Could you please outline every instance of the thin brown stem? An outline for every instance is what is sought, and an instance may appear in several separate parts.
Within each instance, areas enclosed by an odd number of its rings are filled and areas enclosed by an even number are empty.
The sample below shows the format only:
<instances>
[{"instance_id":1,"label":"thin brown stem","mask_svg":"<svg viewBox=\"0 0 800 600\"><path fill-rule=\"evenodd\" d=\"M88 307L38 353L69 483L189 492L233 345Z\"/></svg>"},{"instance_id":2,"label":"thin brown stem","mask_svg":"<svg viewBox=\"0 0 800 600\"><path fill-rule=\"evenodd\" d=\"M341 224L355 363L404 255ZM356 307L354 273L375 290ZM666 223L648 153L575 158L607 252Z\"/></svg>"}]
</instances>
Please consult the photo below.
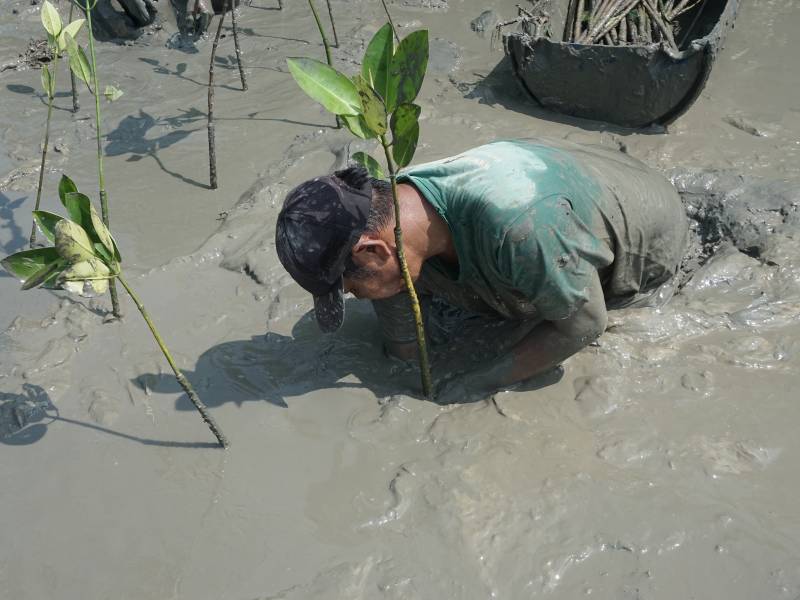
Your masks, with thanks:
<instances>
[{"instance_id":1,"label":"thin brown stem","mask_svg":"<svg viewBox=\"0 0 800 600\"><path fill-rule=\"evenodd\" d=\"M391 148L386 139L385 135L380 135L380 141L383 147L388 167L393 198L395 218L395 225L394 232L398 258L403 278L410 300L415 322L423 393L426 398L432 399L432 381L420 303L408 268L404 252L403 237L401 226L399 198L396 179L397 167L392 154Z\"/></svg>"},{"instance_id":2,"label":"thin brown stem","mask_svg":"<svg viewBox=\"0 0 800 600\"><path fill-rule=\"evenodd\" d=\"M55 93L56 77L58 64L58 53L56 49L54 55L51 87L53 89L47 90L48 96L48 107L46 121L45 134L43 144L40 168L38 180L37 191L34 210L39 211L43 184L43 180L46 164L46 160L49 144L50 126ZM37 226L34 220L32 227L29 244L32 249L36 242L36 236ZM49 68L45 66L42 68Z\"/></svg>"},{"instance_id":3,"label":"thin brown stem","mask_svg":"<svg viewBox=\"0 0 800 600\"><path fill-rule=\"evenodd\" d=\"M319 31L323 44L325 52L327 64L333 68L333 63L330 45L320 19L313 0L308 0L309 5ZM337 114L335 118L336 124L336 129L341 128L341 122L339 117Z\"/></svg>"},{"instance_id":4,"label":"thin brown stem","mask_svg":"<svg viewBox=\"0 0 800 600\"><path fill-rule=\"evenodd\" d=\"M221 447L225 449L229 448L229 442L204 404L196 393L191 385L175 362L156 327L142 303L120 274L116 277L129 295L147 324L156 342L170 366L178 382L200 414L204 421L215 436Z\"/></svg>"},{"instance_id":5,"label":"thin brown stem","mask_svg":"<svg viewBox=\"0 0 800 600\"><path fill-rule=\"evenodd\" d=\"M243 64L242 52L240 48L238 33L237 18L236 8L233 5L233 0L228 0L228 9L231 13L233 35L234 39L235 51L242 89L243 91L247 91L248 87Z\"/></svg>"},{"instance_id":6,"label":"thin brown stem","mask_svg":"<svg viewBox=\"0 0 800 600\"><path fill-rule=\"evenodd\" d=\"M330 0L326 0L328 10L334 38L334 47L339 48L339 43L334 17Z\"/></svg>"},{"instance_id":7,"label":"thin brown stem","mask_svg":"<svg viewBox=\"0 0 800 600\"><path fill-rule=\"evenodd\" d=\"M389 22L395 38L398 43L401 41L398 35L390 13L386 4L385 0L381 0L385 13Z\"/></svg>"},{"instance_id":8,"label":"thin brown stem","mask_svg":"<svg viewBox=\"0 0 800 600\"><path fill-rule=\"evenodd\" d=\"M215 140L215 127L213 115L214 107L214 63L228 5L227 2L219 21L215 37L212 46L210 58L208 92L208 104L207 125L208 137L209 159L210 189L218 189L216 157Z\"/></svg>"}]
</instances>

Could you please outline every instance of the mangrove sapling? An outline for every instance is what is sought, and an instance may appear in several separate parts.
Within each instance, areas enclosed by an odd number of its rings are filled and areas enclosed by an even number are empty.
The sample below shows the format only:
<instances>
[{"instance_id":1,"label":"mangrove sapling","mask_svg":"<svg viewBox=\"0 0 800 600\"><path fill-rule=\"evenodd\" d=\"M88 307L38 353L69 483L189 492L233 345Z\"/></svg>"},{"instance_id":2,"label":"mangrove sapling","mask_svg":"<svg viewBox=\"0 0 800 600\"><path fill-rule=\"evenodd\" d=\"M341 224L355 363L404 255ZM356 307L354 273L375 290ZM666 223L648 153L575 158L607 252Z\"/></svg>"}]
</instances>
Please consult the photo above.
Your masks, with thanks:
<instances>
[{"instance_id":1,"label":"mangrove sapling","mask_svg":"<svg viewBox=\"0 0 800 600\"><path fill-rule=\"evenodd\" d=\"M228 9L231 13L232 23L232 28L234 40L235 51L242 89L243 91L247 91L248 87L243 64L242 53L240 46L238 34L237 17L236 7L233 6L233 0L228 0Z\"/></svg>"},{"instance_id":2,"label":"mangrove sapling","mask_svg":"<svg viewBox=\"0 0 800 600\"><path fill-rule=\"evenodd\" d=\"M209 156L210 189L218 189L215 141L215 126L213 117L214 103L214 63L224 21L228 6L227 1L220 19L212 46L210 58L208 90L208 103L207 124Z\"/></svg>"},{"instance_id":3,"label":"mangrove sapling","mask_svg":"<svg viewBox=\"0 0 800 600\"><path fill-rule=\"evenodd\" d=\"M109 206L104 173L102 143L102 125L100 103L101 92L97 71L97 65L92 24L92 13L98 0L84 0L83 7L86 17L90 55L89 59L70 33L65 34L66 49L69 55L70 68L77 78L84 82L94 97L95 111L95 132L97 152L98 183L102 218L104 226L109 227ZM112 314L117 318L121 318L122 314L120 310L115 281L111 278L109 288L112 305ZM110 100L116 99L122 93L112 86L107 86L103 94Z\"/></svg>"},{"instance_id":4,"label":"mangrove sapling","mask_svg":"<svg viewBox=\"0 0 800 600\"><path fill-rule=\"evenodd\" d=\"M143 304L122 275L121 258L118 248L109 230L102 221L88 197L81 193L68 177L62 176L58 190L60 200L67 212L68 218L45 211L34 211L33 216L43 234L54 246L26 250L6 257L0 263L9 272L23 281L22 290L38 287L57 288L86 297L91 297L105 293L109 288L109 283L116 279L128 293L147 324L155 340L168 362L177 380L223 448L228 447L228 441L175 362Z\"/></svg>"},{"instance_id":5,"label":"mangrove sapling","mask_svg":"<svg viewBox=\"0 0 800 600\"><path fill-rule=\"evenodd\" d=\"M329 67L333 68L332 56L329 43L315 6L314 0L308 0L309 5L317 26L322 39L326 57L326 60ZM338 114L335 115L336 129L341 128L341 122Z\"/></svg>"},{"instance_id":6,"label":"mangrove sapling","mask_svg":"<svg viewBox=\"0 0 800 600\"><path fill-rule=\"evenodd\" d=\"M387 23L374 36L367 47L360 72L351 79L330 66L309 58L288 58L289 69L299 86L311 97L331 112L340 116L349 130L361 139L375 139L379 141L385 158L394 202L396 250L404 282L410 298L415 322L423 391L426 397L431 398L432 384L425 335L420 306L405 258L397 184L398 169L407 166L413 157L418 141L420 107L413 103L419 92L426 72L428 57L428 34L426 30L415 31L402 39L395 51L391 24ZM353 158L364 166L373 177L383 178L383 173L378 162L366 153L356 153Z\"/></svg>"},{"instance_id":7,"label":"mangrove sapling","mask_svg":"<svg viewBox=\"0 0 800 600\"><path fill-rule=\"evenodd\" d=\"M66 35L76 36L85 20L72 21L64 28L57 9L49 1L45 0L42 6L40 15L43 26L47 34L47 43L52 55L52 72L48 64L42 64L41 77L42 85L48 100L44 140L43 141L41 159L34 210L39 210L48 149L49 145L50 125L55 97L58 63L66 48ZM34 220L32 227L29 242L30 248L36 244L36 224Z\"/></svg>"}]
</instances>

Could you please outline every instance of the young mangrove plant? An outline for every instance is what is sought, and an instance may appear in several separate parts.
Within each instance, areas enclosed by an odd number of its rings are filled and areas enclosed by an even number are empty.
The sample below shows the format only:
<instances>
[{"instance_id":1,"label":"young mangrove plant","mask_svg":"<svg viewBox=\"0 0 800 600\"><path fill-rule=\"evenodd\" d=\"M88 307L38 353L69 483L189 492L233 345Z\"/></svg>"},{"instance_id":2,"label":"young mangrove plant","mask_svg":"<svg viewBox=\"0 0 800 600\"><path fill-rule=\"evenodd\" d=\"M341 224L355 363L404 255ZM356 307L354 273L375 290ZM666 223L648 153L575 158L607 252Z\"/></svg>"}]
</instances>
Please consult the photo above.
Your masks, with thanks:
<instances>
[{"instance_id":1,"label":"young mangrove plant","mask_svg":"<svg viewBox=\"0 0 800 600\"><path fill-rule=\"evenodd\" d=\"M45 0L42 6L40 15L43 26L47 34L47 43L53 57L51 64L42 64L41 79L43 89L47 97L47 114L35 204L35 210L39 210L49 142L50 126L53 106L55 98L58 64L63 54L66 50L66 35L76 36L83 24L83 19L72 21L67 25L63 26L60 16L56 8L49 1ZM30 234L29 244L32 248L36 242L36 223L34 222Z\"/></svg>"},{"instance_id":2,"label":"young mangrove plant","mask_svg":"<svg viewBox=\"0 0 800 600\"><path fill-rule=\"evenodd\" d=\"M92 11L95 7L98 0L84 0L82 7L86 15L87 29L90 55L88 59L85 52L77 43L72 35L67 32L64 37L69 58L70 68L77 78L84 82L94 98L95 110L95 126L97 153L98 183L102 219L104 226L109 227L109 206L104 173L102 143L102 127L100 103L101 92L97 72L97 65L92 24ZM109 289L111 297L113 315L120 319L122 315L120 310L115 281L111 279ZM120 91L112 86L107 86L102 93L108 99L113 101L121 95Z\"/></svg>"},{"instance_id":3,"label":"young mangrove plant","mask_svg":"<svg viewBox=\"0 0 800 600\"><path fill-rule=\"evenodd\" d=\"M402 39L395 50L391 24L387 23L373 37L366 50L360 73L350 79L330 66L309 58L288 58L289 69L299 86L311 97L331 112L341 117L348 129L359 138L378 140L384 155L393 196L395 219L394 231L398 258L404 281L410 298L415 321L423 392L429 399L432 393L431 376L420 305L405 259L400 209L396 181L398 170L411 162L418 142L420 107L414 103L424 79L428 58L428 34L426 30L415 31ZM365 166L373 177L383 178L383 172L377 160L366 153L357 153L352 157Z\"/></svg>"},{"instance_id":4,"label":"young mangrove plant","mask_svg":"<svg viewBox=\"0 0 800 600\"><path fill-rule=\"evenodd\" d=\"M69 70L73 112L77 113L80 107L75 75L70 68ZM68 18L70 25L73 21L74 8L75 6L74 2L70 2L70 8ZM83 23L84 19L81 19L81 24Z\"/></svg>"},{"instance_id":5,"label":"young mangrove plant","mask_svg":"<svg viewBox=\"0 0 800 600\"><path fill-rule=\"evenodd\" d=\"M387 6L385 0L381 0L382 4L390 26L394 35L394 36L399 44L400 39L397 33L391 16Z\"/></svg>"},{"instance_id":6,"label":"young mangrove plant","mask_svg":"<svg viewBox=\"0 0 800 600\"><path fill-rule=\"evenodd\" d=\"M54 246L25 250L4 258L0 263L9 272L23 281L22 290L38 287L57 288L88 297L104 294L109 288L109 283L117 279L128 293L147 324L155 340L173 371L175 377L223 448L228 447L228 441L175 362L144 306L123 276L119 250L109 230L105 225L87 196L79 192L75 184L67 176L62 176L59 186L59 197L69 218L45 211L37 210L33 212L34 219L44 235Z\"/></svg>"}]
</instances>

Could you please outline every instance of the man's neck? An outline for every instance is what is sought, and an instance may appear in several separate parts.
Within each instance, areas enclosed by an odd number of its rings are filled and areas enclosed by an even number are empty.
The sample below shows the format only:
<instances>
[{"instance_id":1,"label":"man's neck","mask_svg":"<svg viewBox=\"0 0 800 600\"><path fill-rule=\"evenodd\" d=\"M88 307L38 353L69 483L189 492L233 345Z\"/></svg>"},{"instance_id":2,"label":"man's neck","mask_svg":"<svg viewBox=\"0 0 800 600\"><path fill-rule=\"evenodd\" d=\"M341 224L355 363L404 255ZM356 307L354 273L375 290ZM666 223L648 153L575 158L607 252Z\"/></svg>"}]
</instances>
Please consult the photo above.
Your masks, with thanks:
<instances>
[{"instance_id":1,"label":"man's neck","mask_svg":"<svg viewBox=\"0 0 800 600\"><path fill-rule=\"evenodd\" d=\"M412 262L417 262L420 266L424 261L437 256L446 261L455 264L459 263L450 229L445 221L413 185L407 184L399 184L398 189L403 237L404 251L410 267Z\"/></svg>"}]
</instances>

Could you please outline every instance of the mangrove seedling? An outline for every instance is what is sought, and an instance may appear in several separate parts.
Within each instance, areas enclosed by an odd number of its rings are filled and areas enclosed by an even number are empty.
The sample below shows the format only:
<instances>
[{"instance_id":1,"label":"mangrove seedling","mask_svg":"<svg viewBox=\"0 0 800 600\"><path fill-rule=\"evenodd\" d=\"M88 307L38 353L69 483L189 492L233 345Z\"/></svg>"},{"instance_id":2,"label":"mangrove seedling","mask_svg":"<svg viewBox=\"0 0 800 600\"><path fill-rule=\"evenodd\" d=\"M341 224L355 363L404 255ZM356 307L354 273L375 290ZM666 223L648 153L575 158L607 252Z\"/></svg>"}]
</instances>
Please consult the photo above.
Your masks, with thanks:
<instances>
[{"instance_id":1,"label":"mangrove seedling","mask_svg":"<svg viewBox=\"0 0 800 600\"><path fill-rule=\"evenodd\" d=\"M385 0L381 0L384 10L388 20L389 25L390 25L395 38L399 44L400 39L396 31L396 29L389 11L387 6Z\"/></svg>"},{"instance_id":2,"label":"mangrove seedling","mask_svg":"<svg viewBox=\"0 0 800 600\"><path fill-rule=\"evenodd\" d=\"M350 79L330 66L309 58L288 58L289 69L299 86L311 97L331 112L341 117L348 129L360 139L378 139L385 158L394 202L396 251L402 274L410 299L415 321L423 392L430 399L432 390L430 369L420 306L405 258L397 186L398 169L407 166L412 160L418 141L420 107L413 103L419 92L426 72L428 57L428 34L426 30L415 31L402 39L395 50L391 25L387 23L374 36L367 47L360 72ZM377 160L365 153L357 153L352 157L365 167L373 177L383 178L383 172Z\"/></svg>"},{"instance_id":3,"label":"mangrove seedling","mask_svg":"<svg viewBox=\"0 0 800 600\"><path fill-rule=\"evenodd\" d=\"M80 107L79 102L76 80L75 76L71 69L69 70L70 78L70 83L72 100L73 112L77 113ZM74 8L75 6L74 2L70 2L70 8L68 18L70 25L73 21ZM81 19L81 24L85 20Z\"/></svg>"},{"instance_id":4,"label":"mangrove seedling","mask_svg":"<svg viewBox=\"0 0 800 600\"><path fill-rule=\"evenodd\" d=\"M101 92L97 72L97 65L92 24L92 11L95 7L98 0L84 0L83 7L86 17L90 55L88 59L82 47L78 45L73 36L68 33L65 34L66 48L69 55L70 68L77 78L85 83L94 98L95 110L95 132L97 151L98 182L102 221L105 226L109 228L109 210L108 195L106 189L103 162L102 139L102 127L100 103ZM112 313L117 319L122 316L119 306L115 280L111 278L109 288L112 305ZM121 92L112 86L107 86L103 93L110 101L118 98Z\"/></svg>"},{"instance_id":5,"label":"mangrove seedling","mask_svg":"<svg viewBox=\"0 0 800 600\"><path fill-rule=\"evenodd\" d=\"M79 192L73 181L63 175L58 189L60 199L67 212L68 218L45 211L37 210L33 212L33 217L44 235L54 246L25 250L6 257L0 263L9 272L23 281L22 290L38 287L57 288L88 297L104 294L109 288L110 282L117 280L128 293L147 324L155 340L173 371L175 377L223 448L228 447L228 442L211 415L175 362L156 327L142 303L123 276L119 250L109 230L105 225L87 196Z\"/></svg>"},{"instance_id":6,"label":"mangrove seedling","mask_svg":"<svg viewBox=\"0 0 800 600\"><path fill-rule=\"evenodd\" d=\"M35 210L39 210L49 142L50 126L53 106L55 98L58 63L61 57L66 50L66 35L76 36L83 24L83 19L72 21L67 25L63 26L60 16L56 8L49 1L45 0L42 6L40 15L43 26L47 34L47 43L53 57L52 64L52 71L48 64L42 64L41 77L42 86L48 100L46 121L35 204ZM33 222L29 242L30 248L36 244L36 223Z\"/></svg>"},{"instance_id":7,"label":"mangrove seedling","mask_svg":"<svg viewBox=\"0 0 800 600\"><path fill-rule=\"evenodd\" d=\"M331 0L326 0L327 6L328 11L331 24L334 38L334 45L337 49L339 47L339 43L337 31L336 29L334 17L331 4Z\"/></svg>"}]
</instances>

